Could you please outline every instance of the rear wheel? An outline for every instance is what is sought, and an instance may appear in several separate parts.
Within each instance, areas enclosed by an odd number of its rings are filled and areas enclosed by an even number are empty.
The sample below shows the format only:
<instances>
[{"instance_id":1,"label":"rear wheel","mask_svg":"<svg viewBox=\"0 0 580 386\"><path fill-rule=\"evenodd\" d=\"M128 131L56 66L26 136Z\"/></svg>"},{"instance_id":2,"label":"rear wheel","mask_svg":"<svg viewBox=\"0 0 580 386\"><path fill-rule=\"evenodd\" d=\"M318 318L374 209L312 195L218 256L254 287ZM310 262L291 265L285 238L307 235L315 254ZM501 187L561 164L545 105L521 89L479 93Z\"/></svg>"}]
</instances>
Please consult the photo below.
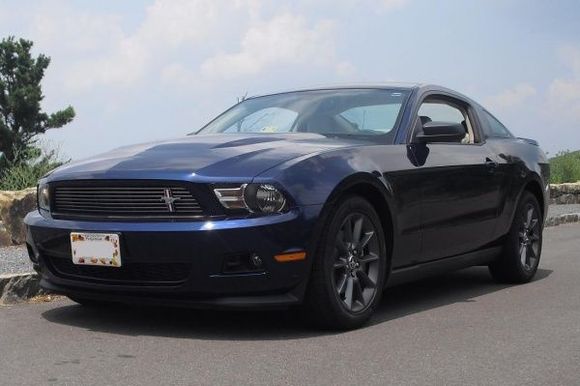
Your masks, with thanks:
<instances>
[{"instance_id":1,"label":"rear wheel","mask_svg":"<svg viewBox=\"0 0 580 386\"><path fill-rule=\"evenodd\" d=\"M498 260L490 265L489 268L493 278L498 282L505 283L522 283L529 282L534 276L537 270L539 264L542 246L542 217L539 204L535 196L529 192L525 191L521 198L509 232L505 240L503 256Z\"/></svg>"},{"instance_id":2,"label":"rear wheel","mask_svg":"<svg viewBox=\"0 0 580 386\"><path fill-rule=\"evenodd\" d=\"M338 204L328 220L321 236L305 301L305 305L310 317L319 324L327 328L348 329L356 328L364 324L371 316L380 300L385 279L386 261L386 251L385 238L379 217L369 202L358 196L349 196Z\"/></svg>"}]
</instances>

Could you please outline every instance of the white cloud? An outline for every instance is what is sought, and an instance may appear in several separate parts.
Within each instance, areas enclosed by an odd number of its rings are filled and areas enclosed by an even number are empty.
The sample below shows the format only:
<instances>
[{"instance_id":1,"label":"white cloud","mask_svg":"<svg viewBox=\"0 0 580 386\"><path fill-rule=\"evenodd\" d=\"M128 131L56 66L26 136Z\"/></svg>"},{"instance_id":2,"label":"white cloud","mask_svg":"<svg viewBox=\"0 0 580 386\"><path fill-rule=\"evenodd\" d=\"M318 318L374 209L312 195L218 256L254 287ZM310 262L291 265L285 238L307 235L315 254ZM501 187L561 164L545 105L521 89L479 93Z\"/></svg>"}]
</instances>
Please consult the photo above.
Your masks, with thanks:
<instances>
[{"instance_id":1,"label":"white cloud","mask_svg":"<svg viewBox=\"0 0 580 386\"><path fill-rule=\"evenodd\" d=\"M375 11L389 11L402 8L410 2L409 0L319 0L315 1L309 0L294 0L294 4L299 4L301 8L308 7L320 7L325 8L327 14L337 10L337 9L351 11L361 7Z\"/></svg>"},{"instance_id":2,"label":"white cloud","mask_svg":"<svg viewBox=\"0 0 580 386\"><path fill-rule=\"evenodd\" d=\"M559 52L562 62L572 70L573 74L576 78L580 78L580 47L568 46L562 46Z\"/></svg>"},{"instance_id":3,"label":"white cloud","mask_svg":"<svg viewBox=\"0 0 580 386\"><path fill-rule=\"evenodd\" d=\"M207 38L215 30L223 3L209 0L157 0L151 6L147 7L145 18L136 31L112 42L112 48L104 53L101 57L88 59L76 65L72 70L68 84L73 88L88 88L98 84L111 85L130 85L143 78L158 62L162 62L167 52L186 46L190 48Z\"/></svg>"},{"instance_id":4,"label":"white cloud","mask_svg":"<svg viewBox=\"0 0 580 386\"><path fill-rule=\"evenodd\" d=\"M41 49L58 57L67 57L66 62L59 63L60 86L79 94L101 86L111 89L128 89L143 85L144 80L161 80L166 83L186 81L190 83L223 76L254 75L263 70L276 66L312 64L319 68L329 68L339 77L351 76L355 71L353 64L335 55L335 21L327 19L307 19L303 15L304 10L290 3L278 8L262 0L155 0L145 11L142 21L130 30L120 16L75 8L68 2L31 5L34 22L31 27L32 37ZM402 0L366 0L371 3L400 2Z\"/></svg>"},{"instance_id":5,"label":"white cloud","mask_svg":"<svg viewBox=\"0 0 580 386\"><path fill-rule=\"evenodd\" d=\"M172 63L164 67L161 72L161 80L166 84L172 85L176 85L180 84L185 85L190 84L195 81L195 74L191 70L181 63L175 62L177 63Z\"/></svg>"},{"instance_id":6,"label":"white cloud","mask_svg":"<svg viewBox=\"0 0 580 386\"><path fill-rule=\"evenodd\" d=\"M41 51L49 53L55 61L50 71L58 74L58 87L64 87L78 95L102 86L111 89L129 89L141 86L147 81L161 79L164 83L187 79L189 83L218 77L251 76L278 66L314 65L314 69L328 69L339 78L352 77L357 71L351 62L338 56L336 51L338 22L344 15L362 6L380 11L403 7L409 0L352 0L311 2L302 0L280 3L273 3L262 0L156 0L146 7L140 23L129 23L119 14L80 7L66 0L58 0L50 3L30 3L25 6L7 8L1 15L7 20L31 20L27 25L29 35ZM312 10L318 7L332 11L324 18Z\"/></svg>"},{"instance_id":7,"label":"white cloud","mask_svg":"<svg viewBox=\"0 0 580 386\"><path fill-rule=\"evenodd\" d=\"M241 41L240 51L233 53L221 53L204 61L201 67L203 73L212 76L234 77L239 75L256 74L273 65L301 64L305 63L324 66L332 65L336 58L334 47L334 22L329 20L320 20L310 27L304 17L290 13L286 13L264 22L260 22L247 30ZM342 62L337 70L344 71L349 65Z\"/></svg>"},{"instance_id":8,"label":"white cloud","mask_svg":"<svg viewBox=\"0 0 580 386\"><path fill-rule=\"evenodd\" d=\"M557 78L550 84L549 91L549 97L552 101L556 102L563 103L574 101L580 101L580 79L563 79Z\"/></svg>"},{"instance_id":9,"label":"white cloud","mask_svg":"<svg viewBox=\"0 0 580 386\"><path fill-rule=\"evenodd\" d=\"M339 62L336 66L336 71L337 75L344 77L348 77L354 75L356 72L356 68L351 62L345 61L341 61L343 62Z\"/></svg>"},{"instance_id":10,"label":"white cloud","mask_svg":"<svg viewBox=\"0 0 580 386\"><path fill-rule=\"evenodd\" d=\"M389 10L398 8L402 8L403 6L407 5L408 1L409 0L380 0L381 5L386 9Z\"/></svg>"},{"instance_id":11,"label":"white cloud","mask_svg":"<svg viewBox=\"0 0 580 386\"><path fill-rule=\"evenodd\" d=\"M553 80L550 84L548 90L548 105L553 115L565 118L580 119L580 48L569 46L565 46L560 51L560 55L562 62L570 71L569 77L560 77Z\"/></svg>"},{"instance_id":12,"label":"white cloud","mask_svg":"<svg viewBox=\"0 0 580 386\"><path fill-rule=\"evenodd\" d=\"M66 5L56 6L49 6L41 3L33 14L30 32L36 44L52 52L69 52L73 51L79 54L87 54L93 52L101 52L108 49L113 42L123 38L123 32L121 28L121 20L118 16L109 14L97 14L76 10Z\"/></svg>"},{"instance_id":13,"label":"white cloud","mask_svg":"<svg viewBox=\"0 0 580 386\"><path fill-rule=\"evenodd\" d=\"M143 77L151 59L151 51L137 41L130 39L124 39L119 42L116 50L110 56L93 59L88 59L74 65L68 78L66 84L69 88L81 91L99 85L115 86L124 85L130 85Z\"/></svg>"},{"instance_id":14,"label":"white cloud","mask_svg":"<svg viewBox=\"0 0 580 386\"><path fill-rule=\"evenodd\" d=\"M505 90L496 95L486 98L484 103L492 110L499 109L512 109L517 107L521 107L528 98L535 96L537 93L536 89L529 83L520 83L511 88Z\"/></svg>"},{"instance_id":15,"label":"white cloud","mask_svg":"<svg viewBox=\"0 0 580 386\"><path fill-rule=\"evenodd\" d=\"M84 6L73 0L53 0L34 2L8 2L0 8L0 27L4 35L21 36L35 41L35 53L44 53L52 57L52 62L42 83L46 97L42 105L50 112L71 104L76 108L77 116L73 123L60 130L51 131L49 136L64 143L67 152L74 158L136 140L135 132L125 129L128 121L136 122L140 141L183 132L183 127L197 126L234 100L232 96L300 85L350 80L361 75L353 63L366 60L352 54L347 44L350 32L351 15L362 10L369 13L385 12L405 5L405 0L302 0L280 1L248 0L151 0L111 6L99 3ZM224 82L223 75L238 77ZM158 127L168 127L160 134ZM154 110L155 114L142 114Z\"/></svg>"},{"instance_id":16,"label":"white cloud","mask_svg":"<svg viewBox=\"0 0 580 386\"><path fill-rule=\"evenodd\" d=\"M51 3L29 3L27 8L12 7L4 9L12 23L17 23L27 27L25 31L18 34L33 41L35 49L48 55L52 58L52 65L48 68L46 81L48 88L55 87L61 92L64 85L69 85L73 82L88 83L93 77L98 76L100 70L96 68L95 57L108 51L126 36L121 28L122 20L118 15L106 13L97 13L82 9L75 9L69 4L63 1ZM86 60L92 64L91 68L80 76L76 76L76 68Z\"/></svg>"}]
</instances>

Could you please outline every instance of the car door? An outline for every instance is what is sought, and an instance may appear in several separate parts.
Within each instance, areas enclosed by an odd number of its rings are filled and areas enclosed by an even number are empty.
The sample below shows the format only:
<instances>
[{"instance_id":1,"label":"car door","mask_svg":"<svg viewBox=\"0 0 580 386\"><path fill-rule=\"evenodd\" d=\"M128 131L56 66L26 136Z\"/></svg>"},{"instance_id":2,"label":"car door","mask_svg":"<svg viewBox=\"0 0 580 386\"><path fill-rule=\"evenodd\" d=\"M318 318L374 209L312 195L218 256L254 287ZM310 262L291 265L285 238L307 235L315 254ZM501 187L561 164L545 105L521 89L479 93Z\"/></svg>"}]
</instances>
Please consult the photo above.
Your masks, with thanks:
<instances>
[{"instance_id":1,"label":"car door","mask_svg":"<svg viewBox=\"0 0 580 386\"><path fill-rule=\"evenodd\" d=\"M442 95L430 95L422 102L418 111L417 122L414 137L421 129L423 123L430 121L438 121L462 123L467 133L461 142L445 143L410 144L411 149L417 156L418 171L422 185L421 194L421 216L422 244L420 261L424 262L460 254L475 250L491 242L499 208L501 179L497 170L498 162L482 142L474 109L465 101Z\"/></svg>"}]
</instances>

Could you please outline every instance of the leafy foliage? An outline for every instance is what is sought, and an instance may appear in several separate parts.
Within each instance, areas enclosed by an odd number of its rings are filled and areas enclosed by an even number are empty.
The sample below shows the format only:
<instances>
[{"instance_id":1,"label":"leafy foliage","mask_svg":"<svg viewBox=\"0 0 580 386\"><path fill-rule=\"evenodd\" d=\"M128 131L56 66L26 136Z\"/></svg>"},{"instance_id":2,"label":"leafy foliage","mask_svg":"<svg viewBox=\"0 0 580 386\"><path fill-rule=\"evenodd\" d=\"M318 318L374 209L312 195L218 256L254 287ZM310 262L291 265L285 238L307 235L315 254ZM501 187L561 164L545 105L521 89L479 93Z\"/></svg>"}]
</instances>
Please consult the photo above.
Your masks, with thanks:
<instances>
[{"instance_id":1,"label":"leafy foliage","mask_svg":"<svg viewBox=\"0 0 580 386\"><path fill-rule=\"evenodd\" d=\"M6 168L0 174L0 190L7 190L14 191L36 186L39 179L53 169L64 163L60 161L55 149L40 156L41 150L35 148L37 155L35 158L24 163Z\"/></svg>"},{"instance_id":2,"label":"leafy foliage","mask_svg":"<svg viewBox=\"0 0 580 386\"><path fill-rule=\"evenodd\" d=\"M551 177L551 183L558 183L575 182L580 181L580 151L576 151L572 152L568 151L561 151L556 154L556 156L550 159Z\"/></svg>"},{"instance_id":3,"label":"leafy foliage","mask_svg":"<svg viewBox=\"0 0 580 386\"><path fill-rule=\"evenodd\" d=\"M38 150L35 146L37 135L44 133L49 129L62 127L73 120L75 113L71 106L50 115L42 111L40 104L44 97L40 83L50 62L50 58L41 54L34 58L31 54L32 42L24 39L16 40L13 36L0 40L0 150L3 154L0 164L0 171L4 168L14 168L38 157ZM14 169L14 173L19 174L19 169ZM34 169L37 165L31 165L30 169Z\"/></svg>"}]
</instances>

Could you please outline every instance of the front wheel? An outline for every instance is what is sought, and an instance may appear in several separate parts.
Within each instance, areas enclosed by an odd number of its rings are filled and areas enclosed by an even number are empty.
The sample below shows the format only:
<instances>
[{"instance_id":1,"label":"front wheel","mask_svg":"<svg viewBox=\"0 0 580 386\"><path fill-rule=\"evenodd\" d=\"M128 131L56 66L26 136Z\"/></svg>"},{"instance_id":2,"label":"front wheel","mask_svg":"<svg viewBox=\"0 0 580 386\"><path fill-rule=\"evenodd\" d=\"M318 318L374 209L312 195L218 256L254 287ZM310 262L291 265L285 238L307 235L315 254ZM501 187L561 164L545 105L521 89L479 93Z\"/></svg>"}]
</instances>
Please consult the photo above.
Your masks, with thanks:
<instances>
[{"instance_id":1,"label":"front wheel","mask_svg":"<svg viewBox=\"0 0 580 386\"><path fill-rule=\"evenodd\" d=\"M504 243L503 254L500 258L489 266L490 272L495 281L502 283L525 283L530 281L534 276L538 268L542 246L542 233L543 223L539 203L534 195L526 191L522 195L515 214L512 225Z\"/></svg>"},{"instance_id":2,"label":"front wheel","mask_svg":"<svg viewBox=\"0 0 580 386\"><path fill-rule=\"evenodd\" d=\"M311 318L323 327L339 329L350 329L360 327L370 318L380 300L385 279L386 263L386 251L385 236L377 213L369 202L358 196L349 196L336 205L326 223L320 239L305 300L305 307Z\"/></svg>"}]
</instances>

